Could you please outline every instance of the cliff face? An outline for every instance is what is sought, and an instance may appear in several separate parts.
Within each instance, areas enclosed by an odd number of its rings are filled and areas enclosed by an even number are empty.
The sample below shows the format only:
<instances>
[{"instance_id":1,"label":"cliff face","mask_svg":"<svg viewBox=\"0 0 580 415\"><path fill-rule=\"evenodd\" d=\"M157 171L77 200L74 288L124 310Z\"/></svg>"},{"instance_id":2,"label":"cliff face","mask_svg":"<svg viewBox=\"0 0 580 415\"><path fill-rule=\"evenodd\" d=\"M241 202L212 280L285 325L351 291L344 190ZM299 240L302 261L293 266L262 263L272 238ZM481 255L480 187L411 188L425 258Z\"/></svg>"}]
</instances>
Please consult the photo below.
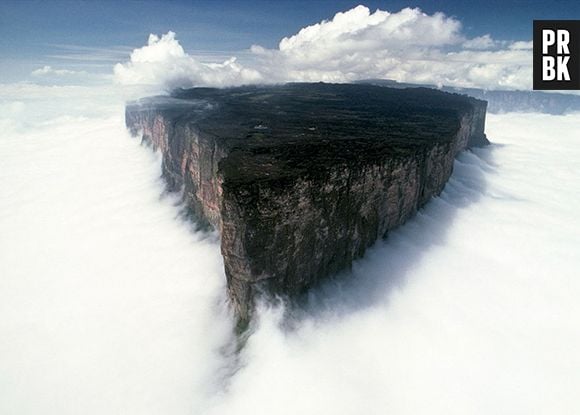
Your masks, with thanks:
<instances>
[{"instance_id":1,"label":"cliff face","mask_svg":"<svg viewBox=\"0 0 580 415\"><path fill-rule=\"evenodd\" d=\"M221 190L218 175L218 161L227 154L212 138L200 133L196 127L195 120L211 108L207 103L199 103L194 102L190 105L164 98L160 104L155 100L135 106L127 106L126 115L126 123L133 135L142 134L142 139L162 154L162 171L170 190L183 189L187 205L197 217L201 225L210 225L220 230L220 212Z\"/></svg>"},{"instance_id":2,"label":"cliff face","mask_svg":"<svg viewBox=\"0 0 580 415\"><path fill-rule=\"evenodd\" d=\"M176 93L173 103L132 104L127 107L126 122L134 136L139 133L163 154L163 173L171 189L183 188L188 206L199 219L219 230L230 297L241 319L248 319L257 290L290 295L301 293L320 279L346 268L379 238L404 222L431 198L441 192L452 171L454 156L465 148L488 143L484 133L486 102L425 89L401 90L363 85L294 84L275 87L250 87L219 90L201 88Z\"/></svg>"}]
</instances>

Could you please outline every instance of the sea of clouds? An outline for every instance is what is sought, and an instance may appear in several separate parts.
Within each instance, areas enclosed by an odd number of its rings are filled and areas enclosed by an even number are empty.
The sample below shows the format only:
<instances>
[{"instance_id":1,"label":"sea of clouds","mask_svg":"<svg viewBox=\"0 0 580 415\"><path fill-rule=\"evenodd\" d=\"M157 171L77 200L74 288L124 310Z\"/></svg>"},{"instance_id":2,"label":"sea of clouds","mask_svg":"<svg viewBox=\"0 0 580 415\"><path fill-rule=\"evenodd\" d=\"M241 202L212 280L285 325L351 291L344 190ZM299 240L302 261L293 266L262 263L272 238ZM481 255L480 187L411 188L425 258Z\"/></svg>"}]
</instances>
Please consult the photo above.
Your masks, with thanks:
<instances>
[{"instance_id":1,"label":"sea of clouds","mask_svg":"<svg viewBox=\"0 0 580 415\"><path fill-rule=\"evenodd\" d=\"M435 199L410 222L379 243L354 267L353 274L329 283L312 293L306 306L283 320L283 307L263 306L256 325L241 353L235 353L236 342L225 298L224 274L216 235L197 233L180 214L179 197L164 193L159 158L125 131L119 105L97 107L82 93L75 99L93 108L80 116L78 102L73 108L46 106L46 100L3 102L0 183L0 414L230 414L313 413L474 414L504 413L571 414L578 410L577 391L580 386L580 289L579 270L580 222L577 215L580 147L576 134L580 115L517 114L489 115L487 133L494 145L459 155L453 175L441 197Z\"/></svg>"},{"instance_id":2,"label":"sea of clouds","mask_svg":"<svg viewBox=\"0 0 580 415\"><path fill-rule=\"evenodd\" d=\"M128 61L115 66L113 78L88 83L86 74L42 66L31 75L31 82L0 85L0 413L15 415L133 414L137 415L228 414L576 414L580 409L576 393L580 388L580 278L579 162L580 146L577 137L580 115L488 114L487 133L494 145L460 154L445 190L410 221L378 243L349 272L314 289L301 307L262 304L244 344L236 337L225 293L225 279L217 234L197 232L183 217L179 194L167 194L160 173L160 158L125 130L122 105L127 97L177 86L251 83L263 80L351 80L350 76L363 78L382 74L400 80L451 83L440 75L463 67L455 76L468 84L493 66L475 64L471 52L506 58L491 83L528 81L527 67L513 63L530 55L527 42L503 43L487 37L466 39L458 22L441 14L427 15L409 8L394 14L358 7L282 40L277 50L251 49L271 66L256 67L231 60L218 65L198 62L184 51L173 34L151 36L147 46L135 50ZM369 61L377 52L376 36L409 44L408 50L426 57L427 49L443 67L421 65L387 47L374 64ZM420 68L391 76L375 63L387 64L392 55L394 68ZM451 64L449 53L464 53L466 65ZM286 74L268 72L267 67L288 69ZM412 37L413 27L431 35ZM447 51L449 45L464 51Z\"/></svg>"},{"instance_id":3,"label":"sea of clouds","mask_svg":"<svg viewBox=\"0 0 580 415\"><path fill-rule=\"evenodd\" d=\"M576 392L580 386L580 315L578 270L580 266L580 222L576 211L580 198L577 188L580 177L576 162L580 149L575 130L580 122L579 115L506 114L489 116L487 132L494 145L459 155L453 175L441 196L435 199L412 220L378 244L357 264L347 279L329 284L312 293L307 311L288 330L279 308L263 308L258 328L242 353L246 364L231 381L229 392L211 413L400 414L572 414L580 410Z\"/></svg>"},{"instance_id":4,"label":"sea of clouds","mask_svg":"<svg viewBox=\"0 0 580 415\"><path fill-rule=\"evenodd\" d=\"M181 218L177 197L164 194L158 157L129 136L123 124L121 106L99 107L81 92L77 98L93 108L83 115L66 115L74 109L61 107L62 113L52 117L57 108L42 102L13 105L19 111L6 121L0 140L0 202L0 414L101 414L196 413L196 397L212 391L221 372L227 369L217 356L226 353L231 334L231 322L225 305L223 267L216 237L192 232L189 224ZM28 121L28 114L35 114L39 121Z\"/></svg>"}]
</instances>

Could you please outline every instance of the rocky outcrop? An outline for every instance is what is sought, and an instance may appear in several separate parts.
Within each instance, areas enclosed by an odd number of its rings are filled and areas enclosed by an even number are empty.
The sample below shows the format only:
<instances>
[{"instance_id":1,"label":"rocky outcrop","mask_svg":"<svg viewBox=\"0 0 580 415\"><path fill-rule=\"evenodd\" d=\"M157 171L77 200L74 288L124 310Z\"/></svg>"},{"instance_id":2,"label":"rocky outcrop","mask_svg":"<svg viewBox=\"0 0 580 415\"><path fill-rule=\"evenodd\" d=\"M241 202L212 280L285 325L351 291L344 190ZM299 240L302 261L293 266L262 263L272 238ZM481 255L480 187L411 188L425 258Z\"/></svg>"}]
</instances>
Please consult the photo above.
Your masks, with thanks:
<instances>
[{"instance_id":1,"label":"rocky outcrop","mask_svg":"<svg viewBox=\"0 0 580 415\"><path fill-rule=\"evenodd\" d=\"M230 298L242 320L249 318L257 291L292 295L299 294L323 278L346 268L379 238L403 223L432 197L440 193L452 172L455 154L471 146L488 144L484 133L486 105L484 101L422 88L404 90L365 85L289 84L281 86L216 89L200 88L175 92L173 97L139 102L127 106L125 122L135 136L139 134L163 154L163 174L172 190L183 189L187 205L200 221L219 230Z\"/></svg>"}]
</instances>

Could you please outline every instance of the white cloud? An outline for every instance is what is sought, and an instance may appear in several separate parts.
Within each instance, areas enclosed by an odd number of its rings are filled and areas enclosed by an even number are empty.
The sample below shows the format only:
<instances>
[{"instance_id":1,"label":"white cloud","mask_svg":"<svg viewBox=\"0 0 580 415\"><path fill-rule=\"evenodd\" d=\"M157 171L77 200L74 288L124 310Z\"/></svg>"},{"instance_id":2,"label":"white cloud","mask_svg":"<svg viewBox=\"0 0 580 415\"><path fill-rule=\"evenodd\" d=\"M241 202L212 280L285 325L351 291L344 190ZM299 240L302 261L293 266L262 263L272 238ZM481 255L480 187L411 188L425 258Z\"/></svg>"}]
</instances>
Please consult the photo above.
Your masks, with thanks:
<instances>
[{"instance_id":1,"label":"white cloud","mask_svg":"<svg viewBox=\"0 0 580 415\"><path fill-rule=\"evenodd\" d=\"M468 87L522 89L531 87L531 56L528 47L529 42L509 42L495 40L488 34L468 40L463 33L460 21L440 13L429 15L418 9L406 8L396 13L380 10L372 12L365 6L358 6L347 11L338 13L331 19L305 27L294 35L283 38L276 49L269 49L253 44L243 66L232 58L219 65L204 63L187 54L171 32L159 37L151 34L148 45L134 51L129 62L115 65L115 81L127 85L158 85L166 89L199 85L224 86L263 82L310 81L344 82L372 78L394 79L399 81Z\"/></svg>"},{"instance_id":2,"label":"white cloud","mask_svg":"<svg viewBox=\"0 0 580 415\"><path fill-rule=\"evenodd\" d=\"M580 222L575 208L580 201L577 189L580 173L576 166L580 151L576 131L579 116L551 116L539 114L489 115L487 133L498 146L464 153L456 160L454 172L442 195L429 203L415 218L391 234L356 264L349 278L329 283L310 294L311 303L304 320L280 323L281 310L265 308L260 314L260 325L243 350L244 366L237 373L224 397L217 401L212 415L235 414L398 414L573 414L579 408L575 392L580 386L579 327L580 316L578 267L580 260L572 251L580 242ZM561 172L557 181L545 171ZM557 136L559 145L550 145Z\"/></svg>"},{"instance_id":3,"label":"white cloud","mask_svg":"<svg viewBox=\"0 0 580 415\"><path fill-rule=\"evenodd\" d=\"M175 33L169 32L161 37L151 34L147 45L132 52L129 62L123 64L119 63L114 67L114 78L116 82L125 85L139 85L147 87L159 86L163 89L170 89L181 86L218 86L236 85L248 83L254 83L262 81L261 75L258 71L246 68L236 62L237 58L233 57L219 64L213 63L202 63L186 53L175 37Z\"/></svg>"},{"instance_id":4,"label":"white cloud","mask_svg":"<svg viewBox=\"0 0 580 415\"><path fill-rule=\"evenodd\" d=\"M501 88L528 88L531 81L530 63L527 52L502 50L491 51L470 49L488 49L502 45L488 35L468 40L462 35L460 22L441 13L429 15L418 10L407 8L395 13L378 10L372 13L365 6L359 6L346 12L337 14L332 20L313 25L303 29L297 34L281 41L278 49L272 50L256 47L252 49L260 59L260 67L270 71L269 80L279 73L284 80L302 80L306 81L325 80L341 82L370 78L387 78L401 81L496 89Z\"/></svg>"},{"instance_id":5,"label":"white cloud","mask_svg":"<svg viewBox=\"0 0 580 415\"><path fill-rule=\"evenodd\" d=\"M95 100L102 88L66 89L67 99L55 100L46 86L33 98L22 92L27 102L10 99L0 103L0 231L0 374L1 381L0 414L90 415L123 413L144 415L201 413L207 395L221 382L217 374L224 370L222 355L217 349L230 343L231 322L225 309L225 278L217 239L193 232L179 214L180 207L175 197L161 197L165 188L160 176L160 157L130 137L123 123L122 101L109 97L107 101ZM21 114L29 124L13 130L3 117L19 124ZM75 102L74 113L68 103Z\"/></svg>"},{"instance_id":6,"label":"white cloud","mask_svg":"<svg viewBox=\"0 0 580 415\"><path fill-rule=\"evenodd\" d=\"M60 61L66 61L73 64L76 61L81 62L85 65L90 63L95 64L113 64L121 59L126 59L132 49L124 46L119 46L106 48L81 45L67 44L49 44L54 49L54 53L48 55L45 57L52 59L56 59Z\"/></svg>"},{"instance_id":7,"label":"white cloud","mask_svg":"<svg viewBox=\"0 0 580 415\"><path fill-rule=\"evenodd\" d=\"M417 9L406 8L397 13L378 10L373 13L367 8L363 6L358 6L348 11L337 13L331 21L325 21L302 29L296 35L282 39L279 45L279 50L290 57L302 56L306 57L315 56L322 60L327 56L342 52L360 51L415 46L442 46L460 42L459 32L462 25L456 20L439 13L430 16Z\"/></svg>"},{"instance_id":8,"label":"white cloud","mask_svg":"<svg viewBox=\"0 0 580 415\"><path fill-rule=\"evenodd\" d=\"M466 40L463 44L463 48L467 49L484 50L494 48L497 44L497 42L493 40L489 34L481 36L471 39Z\"/></svg>"},{"instance_id":9,"label":"white cloud","mask_svg":"<svg viewBox=\"0 0 580 415\"><path fill-rule=\"evenodd\" d=\"M533 49L533 41L517 41L512 43L509 47L510 49L515 50L529 50Z\"/></svg>"},{"instance_id":10,"label":"white cloud","mask_svg":"<svg viewBox=\"0 0 580 415\"><path fill-rule=\"evenodd\" d=\"M31 72L31 76L35 83L44 86L71 86L76 85L81 87L90 84L94 85L101 84L101 85L110 84L111 79L111 75L106 73L100 73L88 72L84 70L74 70L62 68L55 68L49 65L46 65Z\"/></svg>"},{"instance_id":11,"label":"white cloud","mask_svg":"<svg viewBox=\"0 0 580 415\"><path fill-rule=\"evenodd\" d=\"M60 76L69 75L73 75L79 73L78 71L74 71L65 69L55 69L50 66L46 65L43 67L32 71L31 75L35 76L54 75L62 75ZM87 72L82 72L85 73Z\"/></svg>"}]
</instances>

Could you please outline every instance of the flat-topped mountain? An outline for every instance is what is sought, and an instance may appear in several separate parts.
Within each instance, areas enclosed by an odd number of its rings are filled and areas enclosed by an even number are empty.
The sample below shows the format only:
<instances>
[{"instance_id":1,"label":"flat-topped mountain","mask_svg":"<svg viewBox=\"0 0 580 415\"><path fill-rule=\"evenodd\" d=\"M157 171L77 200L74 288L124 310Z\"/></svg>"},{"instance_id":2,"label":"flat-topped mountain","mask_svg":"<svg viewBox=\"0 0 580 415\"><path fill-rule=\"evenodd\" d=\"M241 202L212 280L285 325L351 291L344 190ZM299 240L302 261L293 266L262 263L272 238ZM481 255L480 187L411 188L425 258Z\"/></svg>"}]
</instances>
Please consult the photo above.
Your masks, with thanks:
<instances>
[{"instance_id":1,"label":"flat-topped mountain","mask_svg":"<svg viewBox=\"0 0 580 415\"><path fill-rule=\"evenodd\" d=\"M440 193L451 174L455 155L464 148L488 144L484 132L486 101L424 88L396 89L367 85L315 83L241 87L224 89L202 88L175 91L171 97L151 98L126 105L126 124L134 135L139 134L163 154L163 174L172 190L183 188L187 205L200 221L219 230L230 299L241 319L246 321L251 312L255 296L260 291L289 295L300 294L322 278L346 268L379 238L404 222L432 197Z\"/></svg>"}]
</instances>

